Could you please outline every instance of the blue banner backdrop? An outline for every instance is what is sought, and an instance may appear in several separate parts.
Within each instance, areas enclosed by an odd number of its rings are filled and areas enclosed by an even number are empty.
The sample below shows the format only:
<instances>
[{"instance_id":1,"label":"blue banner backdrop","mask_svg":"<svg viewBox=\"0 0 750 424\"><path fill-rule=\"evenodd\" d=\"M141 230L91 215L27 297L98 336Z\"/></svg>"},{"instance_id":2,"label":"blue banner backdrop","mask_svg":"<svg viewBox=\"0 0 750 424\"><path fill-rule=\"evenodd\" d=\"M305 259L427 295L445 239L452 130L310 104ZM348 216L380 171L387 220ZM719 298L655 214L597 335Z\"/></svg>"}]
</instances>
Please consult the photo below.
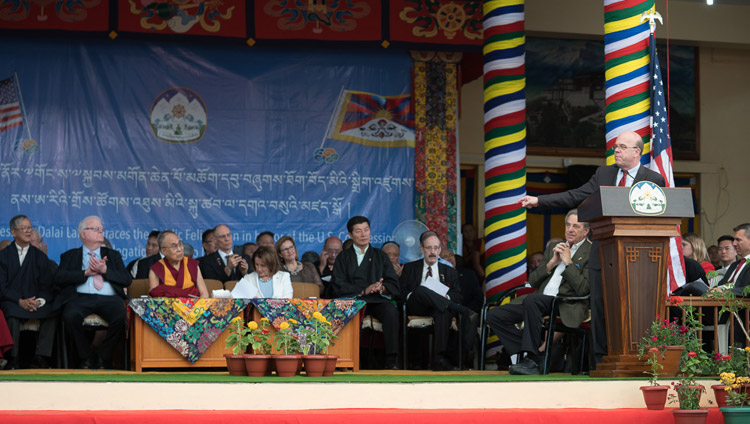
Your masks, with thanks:
<instances>
[{"instance_id":1,"label":"blue banner backdrop","mask_svg":"<svg viewBox=\"0 0 750 424\"><path fill-rule=\"evenodd\" d=\"M3 223L18 213L27 214L49 244L49 257L57 261L61 252L79 245L77 223L89 214L102 216L106 236L128 261L143 255L146 237L151 229L173 229L201 255L201 231L224 222L232 229L236 245L253 240L263 230L295 237L300 254L308 249L320 252L324 239L331 234L346 238L346 220L359 213L372 219L373 244L379 246L399 223L413 218L413 114L403 112L409 106L411 61L406 52L337 50L266 50L218 46L193 46L164 43L1 39L0 81L16 73L25 109L24 124L0 132L0 200ZM327 138L338 133L345 124L350 134L359 126L361 134L339 139ZM367 107L348 104L352 90L363 94L358 97ZM1 226L0 238L11 238L7 225Z\"/></svg>"}]
</instances>

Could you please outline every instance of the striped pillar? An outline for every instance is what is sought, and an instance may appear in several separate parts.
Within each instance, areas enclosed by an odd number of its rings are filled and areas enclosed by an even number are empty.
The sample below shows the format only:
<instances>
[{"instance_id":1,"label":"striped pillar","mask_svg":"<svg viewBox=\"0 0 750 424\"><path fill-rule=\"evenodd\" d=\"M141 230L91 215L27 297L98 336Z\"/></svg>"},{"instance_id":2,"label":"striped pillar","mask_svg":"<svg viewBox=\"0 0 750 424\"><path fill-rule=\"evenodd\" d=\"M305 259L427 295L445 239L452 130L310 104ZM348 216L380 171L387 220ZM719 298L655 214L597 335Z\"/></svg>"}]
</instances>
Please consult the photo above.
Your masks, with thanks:
<instances>
[{"instance_id":1,"label":"striped pillar","mask_svg":"<svg viewBox=\"0 0 750 424\"><path fill-rule=\"evenodd\" d=\"M491 299L503 291L526 281L526 211L516 201L525 194L526 177L525 172L526 144L525 109L525 63L524 0L489 0L484 2L483 11L484 44L483 48L484 66L484 121L485 143L485 242L486 268L486 296Z\"/></svg>"},{"instance_id":2,"label":"striped pillar","mask_svg":"<svg viewBox=\"0 0 750 424\"><path fill-rule=\"evenodd\" d=\"M624 131L636 131L643 139L645 147L642 153L644 163L648 162L650 150L650 127L649 123L650 111L649 82L649 29L648 20L641 24L641 13L654 8L654 0L604 0L605 34L606 140L606 165L614 164L614 143L617 136Z\"/></svg>"}]
</instances>

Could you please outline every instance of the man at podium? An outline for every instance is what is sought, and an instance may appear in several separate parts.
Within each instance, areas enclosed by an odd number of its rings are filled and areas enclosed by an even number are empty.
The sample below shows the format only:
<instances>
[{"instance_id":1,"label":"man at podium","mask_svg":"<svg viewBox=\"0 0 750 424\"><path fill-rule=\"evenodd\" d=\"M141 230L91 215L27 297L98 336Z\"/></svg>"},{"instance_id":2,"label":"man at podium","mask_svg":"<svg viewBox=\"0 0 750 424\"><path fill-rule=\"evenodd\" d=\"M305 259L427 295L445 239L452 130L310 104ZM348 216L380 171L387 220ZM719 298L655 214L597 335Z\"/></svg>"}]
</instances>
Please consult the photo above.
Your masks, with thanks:
<instances>
[{"instance_id":1,"label":"man at podium","mask_svg":"<svg viewBox=\"0 0 750 424\"><path fill-rule=\"evenodd\" d=\"M617 137L614 147L615 165L602 166L597 169L591 179L580 187L563 192L536 197L527 195L518 200L523 207L560 208L572 209L576 207L601 186L614 186L629 187L635 183L642 181L650 181L662 187L666 186L665 181L661 175L641 165L640 160L643 150L644 144L640 135L631 131L625 131ZM607 353L606 340L606 332L601 273L601 263L598 242L594 241L589 263L589 277L592 319L591 323L595 357L598 364Z\"/></svg>"}]
</instances>

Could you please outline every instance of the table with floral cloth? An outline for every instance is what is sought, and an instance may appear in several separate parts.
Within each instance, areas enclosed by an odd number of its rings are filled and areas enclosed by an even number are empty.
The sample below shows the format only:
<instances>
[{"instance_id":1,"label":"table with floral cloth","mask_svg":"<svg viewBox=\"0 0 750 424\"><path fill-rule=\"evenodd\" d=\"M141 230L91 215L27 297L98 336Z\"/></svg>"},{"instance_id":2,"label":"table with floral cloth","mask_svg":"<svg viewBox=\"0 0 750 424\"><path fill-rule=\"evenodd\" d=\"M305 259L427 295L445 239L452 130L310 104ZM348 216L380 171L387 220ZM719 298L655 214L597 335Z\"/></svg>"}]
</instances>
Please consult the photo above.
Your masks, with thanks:
<instances>
[{"instance_id":1,"label":"table with floral cloth","mask_svg":"<svg viewBox=\"0 0 750 424\"><path fill-rule=\"evenodd\" d=\"M130 300L129 307L160 336L191 363L195 363L201 356L224 331L233 319L242 313L251 300L246 299L206 299L184 298L138 298Z\"/></svg>"}]
</instances>

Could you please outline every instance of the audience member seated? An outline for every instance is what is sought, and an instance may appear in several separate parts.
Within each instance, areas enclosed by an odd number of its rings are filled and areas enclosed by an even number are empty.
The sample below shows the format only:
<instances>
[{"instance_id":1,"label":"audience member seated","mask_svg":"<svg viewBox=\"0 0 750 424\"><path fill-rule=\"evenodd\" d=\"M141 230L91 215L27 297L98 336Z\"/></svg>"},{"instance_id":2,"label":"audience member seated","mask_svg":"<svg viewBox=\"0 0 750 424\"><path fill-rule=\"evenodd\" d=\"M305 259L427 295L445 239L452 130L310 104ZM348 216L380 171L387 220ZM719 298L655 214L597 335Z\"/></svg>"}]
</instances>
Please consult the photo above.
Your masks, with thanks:
<instances>
[{"instance_id":1,"label":"audience member seated","mask_svg":"<svg viewBox=\"0 0 750 424\"><path fill-rule=\"evenodd\" d=\"M33 229L30 219L24 215L16 215L10 221L10 230L14 240L8 248L0 251L0 306L7 322L14 343L9 356L7 369L19 369L20 359L21 324L26 320L37 319L41 322L36 342L34 359L31 368L49 368L49 360L52 355L57 319L57 313L53 306L54 297L53 290L53 272L47 255L30 243Z\"/></svg>"},{"instance_id":2,"label":"audience member seated","mask_svg":"<svg viewBox=\"0 0 750 424\"><path fill-rule=\"evenodd\" d=\"M721 262L719 256L718 250L718 246L716 245L712 245L707 248L709 260L714 267L716 269L720 267L721 267Z\"/></svg>"},{"instance_id":3,"label":"audience member seated","mask_svg":"<svg viewBox=\"0 0 750 424\"><path fill-rule=\"evenodd\" d=\"M160 233L158 242L163 258L151 266L149 274L149 296L154 297L167 297L182 298L193 297L208 298L209 294L202 277L197 261L184 255L184 244L174 232L168 230Z\"/></svg>"},{"instance_id":4,"label":"audience member seated","mask_svg":"<svg viewBox=\"0 0 750 424\"><path fill-rule=\"evenodd\" d=\"M526 357L518 364L510 366L509 373L519 375L530 375L539 374L539 367L543 357L539 349L542 344L542 329L543 317L552 313L552 302L555 296L579 297L589 295L588 266L591 244L586 238L589 231L588 223L578 221L577 209L572 209L565 217L565 241L545 248L543 263L530 274L529 284L538 290L534 293L519 297L507 304L496 307L487 313L487 322L498 337L505 351L511 355L521 352L526 353ZM577 328L586 317L589 306L589 300L558 302L560 318L565 326ZM524 323L522 331L515 325L520 322Z\"/></svg>"},{"instance_id":5,"label":"audience member seated","mask_svg":"<svg viewBox=\"0 0 750 424\"><path fill-rule=\"evenodd\" d=\"M222 282L238 280L244 277L249 271L250 258L243 255L238 255L233 252L233 243L232 234L228 226L224 225L218 225L214 230L214 235L218 249L214 252L202 258L199 264L202 274L205 279L211 279L218 280Z\"/></svg>"},{"instance_id":6,"label":"audience member seated","mask_svg":"<svg viewBox=\"0 0 750 424\"><path fill-rule=\"evenodd\" d=\"M184 255L189 258L193 259L194 254L195 252L193 247L191 244L183 242L184 251Z\"/></svg>"},{"instance_id":7,"label":"audience member seated","mask_svg":"<svg viewBox=\"0 0 750 424\"><path fill-rule=\"evenodd\" d=\"M256 238L256 242L259 247L262 246L273 248L276 246L274 240L275 236L273 232L267 231L262 231Z\"/></svg>"},{"instance_id":8,"label":"audience member seated","mask_svg":"<svg viewBox=\"0 0 750 424\"><path fill-rule=\"evenodd\" d=\"M244 276L237 284L232 291L232 297L237 298L293 298L293 290L290 278L289 273L281 270L281 263L275 249L264 246L260 246L254 254L252 260L254 272Z\"/></svg>"},{"instance_id":9,"label":"audience member seated","mask_svg":"<svg viewBox=\"0 0 750 424\"><path fill-rule=\"evenodd\" d=\"M317 271L317 265L320 261L320 257L318 253L314 251L307 251L302 254L302 255L300 259L301 262L306 263L310 263L314 265L319 276L320 278L319 271Z\"/></svg>"},{"instance_id":10,"label":"audience member seated","mask_svg":"<svg viewBox=\"0 0 750 424\"><path fill-rule=\"evenodd\" d=\"M465 267L463 258L454 254L448 247L441 247L440 257L453 266L456 270L458 274L458 281L461 289L462 299L460 303L475 312L479 313L484 303L485 297L481 284L473 270Z\"/></svg>"},{"instance_id":11,"label":"audience member seated","mask_svg":"<svg viewBox=\"0 0 750 424\"><path fill-rule=\"evenodd\" d=\"M543 257L543 252L539 251L532 253L528 257L527 261L528 267L528 273L532 272L534 270L541 264Z\"/></svg>"},{"instance_id":12,"label":"audience member seated","mask_svg":"<svg viewBox=\"0 0 750 424\"><path fill-rule=\"evenodd\" d=\"M400 253L400 247L398 243L394 241L387 241L381 246L381 250L387 255L390 261L394 268L394 270L399 277L401 276L404 265L399 263Z\"/></svg>"},{"instance_id":13,"label":"audience member seated","mask_svg":"<svg viewBox=\"0 0 750 424\"><path fill-rule=\"evenodd\" d=\"M696 233L687 233L682 236L683 255L697 261L703 267L706 272L714 271L715 269L709 258L705 243Z\"/></svg>"},{"instance_id":14,"label":"audience member seated","mask_svg":"<svg viewBox=\"0 0 750 424\"><path fill-rule=\"evenodd\" d=\"M256 250L257 250L258 246L257 244L252 242L248 242L243 245L243 254L246 256L251 258Z\"/></svg>"},{"instance_id":15,"label":"audience member seated","mask_svg":"<svg viewBox=\"0 0 750 424\"><path fill-rule=\"evenodd\" d=\"M159 234L159 230L154 230L149 234L145 248L145 256L132 261L127 265L127 269L133 278L147 278L150 266L162 257L156 257L159 253L159 246L157 240ZM140 267L140 272L138 271L142 261L147 261L143 263L143 267Z\"/></svg>"},{"instance_id":16,"label":"audience member seated","mask_svg":"<svg viewBox=\"0 0 750 424\"><path fill-rule=\"evenodd\" d=\"M320 258L316 265L321 279L325 282L330 282L333 271L334 264L337 257L342 251L342 242L337 236L332 236L327 238L324 244L323 250L321 251Z\"/></svg>"},{"instance_id":17,"label":"audience member seated","mask_svg":"<svg viewBox=\"0 0 750 424\"><path fill-rule=\"evenodd\" d=\"M734 233L734 247L740 258L731 265L720 282L716 289L724 289L730 286L733 293L737 296L743 296L743 291L746 286L750 285L750 268L747 264L750 259L750 223L743 223L733 229Z\"/></svg>"},{"instance_id":18,"label":"audience member seated","mask_svg":"<svg viewBox=\"0 0 750 424\"><path fill-rule=\"evenodd\" d=\"M206 230L202 233L202 246L204 251L204 255L196 259L200 262L204 257L209 255L217 251L217 246L216 239L214 233L214 228Z\"/></svg>"},{"instance_id":19,"label":"audience member seated","mask_svg":"<svg viewBox=\"0 0 750 424\"><path fill-rule=\"evenodd\" d=\"M399 298L399 285L398 278L388 257L380 250L370 245L371 232L369 219L362 216L356 216L349 219L347 223L347 228L352 246L343 250L334 263L332 285L331 283L333 297L339 297L349 298L358 297L366 302L366 312L382 322L385 348L385 368L390 369L398 369L399 333L399 315L396 307L392 301Z\"/></svg>"},{"instance_id":20,"label":"audience member seated","mask_svg":"<svg viewBox=\"0 0 750 424\"><path fill-rule=\"evenodd\" d=\"M716 269L717 275L723 277L729 268L737 259L737 252L734 246L734 238L730 235L724 235L718 238L718 247L720 267Z\"/></svg>"},{"instance_id":21,"label":"audience member seated","mask_svg":"<svg viewBox=\"0 0 750 424\"><path fill-rule=\"evenodd\" d=\"M470 335L476 334L477 314L461 304L462 300L461 286L458 282L458 273L450 266L437 262L441 249L441 242L436 232L426 231L420 237L420 247L424 258L405 264L399 283L401 292L405 300L408 315L433 316L433 370L457 370L458 368L447 359L446 351L452 318L463 314L464 349L469 353L472 349L473 339Z\"/></svg>"},{"instance_id":22,"label":"audience member seated","mask_svg":"<svg viewBox=\"0 0 750 424\"><path fill-rule=\"evenodd\" d=\"M81 368L112 368L112 351L123 338L125 326L125 307L123 301L127 299L124 289L131 284L131 276L127 271L118 252L102 246L104 228L99 217L91 216L82 220L78 226L78 232L83 246L67 251L61 255L59 268L55 276L55 283L63 289L56 300L55 307L64 307L62 315L67 330L72 336ZM106 335L99 348L97 358L92 355L90 342L86 337L83 326L83 319L90 314L96 314L102 317L108 324Z\"/></svg>"},{"instance_id":23,"label":"audience member seated","mask_svg":"<svg viewBox=\"0 0 750 424\"><path fill-rule=\"evenodd\" d=\"M296 245L292 237L288 236L283 236L276 242L276 250L282 262L282 269L290 274L291 282L298 282L315 283L320 289L323 294L324 286L314 265L310 263L305 263L298 261L298 255Z\"/></svg>"},{"instance_id":24,"label":"audience member seated","mask_svg":"<svg viewBox=\"0 0 750 424\"><path fill-rule=\"evenodd\" d=\"M685 266L685 278L686 284L675 290L672 294L680 296L700 296L707 292L709 288L706 272L699 262L691 258L684 256L683 258ZM681 311L679 307L672 307L671 315L681 317Z\"/></svg>"},{"instance_id":25,"label":"audience member seated","mask_svg":"<svg viewBox=\"0 0 750 424\"><path fill-rule=\"evenodd\" d=\"M47 255L47 246L44 242L44 240L40 233L35 229L33 229L30 244L38 249L43 252ZM51 268L51 275L53 276L57 269L57 264L55 261L48 257L49 261L49 264ZM57 291L55 288L55 292Z\"/></svg>"}]
</instances>

